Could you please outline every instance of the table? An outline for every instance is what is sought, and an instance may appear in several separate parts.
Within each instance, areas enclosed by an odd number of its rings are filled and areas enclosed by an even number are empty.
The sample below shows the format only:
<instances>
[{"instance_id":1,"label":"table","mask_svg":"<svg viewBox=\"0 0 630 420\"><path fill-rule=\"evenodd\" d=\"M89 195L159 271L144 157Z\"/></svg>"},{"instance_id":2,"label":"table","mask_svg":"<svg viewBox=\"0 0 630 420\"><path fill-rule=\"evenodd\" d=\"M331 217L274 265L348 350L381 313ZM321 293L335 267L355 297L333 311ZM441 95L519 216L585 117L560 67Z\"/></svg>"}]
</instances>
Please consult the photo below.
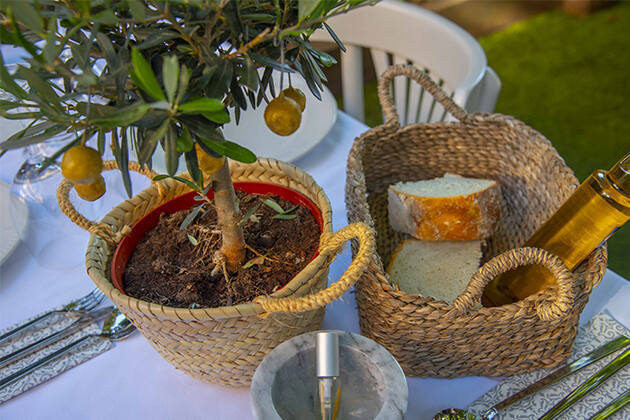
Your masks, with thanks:
<instances>
[{"instance_id":1,"label":"table","mask_svg":"<svg viewBox=\"0 0 630 420\"><path fill-rule=\"evenodd\" d=\"M135 334L107 352L0 406L0 417L4 419L76 418L87 419L168 419L180 417L190 419L251 419L248 388L227 388L198 381L177 370L161 358L139 334ZM81 264L61 269L37 264L30 247L22 244L0 268L0 329L49 308L85 294L94 287ZM328 194L333 210L333 223L335 231L347 224L344 196L346 158L354 138L366 130L366 126L340 111L337 121L322 143L295 163L312 175ZM407 419L430 419L434 413L445 407L465 407L498 383L496 379L477 377L465 377L456 379L408 378L409 392ZM630 311L625 303L630 295L630 283L609 269L601 283L594 291L581 319L582 324L606 306L620 322L630 327ZM352 291L327 307L323 328L359 332L356 305ZM74 233L80 240L60 242L55 247L57 262L76 260L76 256L84 254L88 238L87 232ZM109 208L125 198L117 173L107 174L109 192L95 210L105 214ZM13 151L0 158L0 180L10 183L23 158L20 151ZM331 266L330 279L338 279L350 262L350 253L348 247ZM147 185L147 181L134 176L134 183ZM44 238L52 234L39 231ZM67 222L69 232L74 228Z\"/></svg>"}]
</instances>

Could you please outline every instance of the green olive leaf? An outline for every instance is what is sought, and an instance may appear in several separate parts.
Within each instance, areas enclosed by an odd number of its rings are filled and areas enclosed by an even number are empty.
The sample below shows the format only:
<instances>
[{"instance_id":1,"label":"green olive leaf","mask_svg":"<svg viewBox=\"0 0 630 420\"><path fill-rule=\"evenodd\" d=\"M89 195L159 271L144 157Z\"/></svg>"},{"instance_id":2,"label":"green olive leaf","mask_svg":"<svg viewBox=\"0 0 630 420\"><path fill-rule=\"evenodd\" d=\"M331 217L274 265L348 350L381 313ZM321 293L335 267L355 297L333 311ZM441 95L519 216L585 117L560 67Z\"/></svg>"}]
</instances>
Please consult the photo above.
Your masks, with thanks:
<instances>
[{"instance_id":1,"label":"green olive leaf","mask_svg":"<svg viewBox=\"0 0 630 420\"><path fill-rule=\"evenodd\" d=\"M101 116L90 119L90 123L96 126L113 129L119 127L127 127L143 117L150 108L150 105L145 103L138 103Z\"/></svg>"},{"instance_id":2,"label":"green olive leaf","mask_svg":"<svg viewBox=\"0 0 630 420\"><path fill-rule=\"evenodd\" d=\"M149 63L142 54L139 49L133 47L131 55L133 68L132 76L140 88L156 100L161 101L166 101L166 98Z\"/></svg>"},{"instance_id":3,"label":"green olive leaf","mask_svg":"<svg viewBox=\"0 0 630 420\"><path fill-rule=\"evenodd\" d=\"M149 136L145 138L140 148L137 152L139 162L142 163L148 162L152 156L159 140L160 140L165 136L170 124L170 120L165 119L158 129L149 132Z\"/></svg>"},{"instance_id":4,"label":"green olive leaf","mask_svg":"<svg viewBox=\"0 0 630 420\"><path fill-rule=\"evenodd\" d=\"M195 207L186 217L182 222L180 225L180 230L185 230L194 220L203 208L203 204Z\"/></svg>"},{"instance_id":5,"label":"green olive leaf","mask_svg":"<svg viewBox=\"0 0 630 420\"><path fill-rule=\"evenodd\" d=\"M246 110L247 108L247 100L244 94L241 86L237 83L234 78L230 86L230 91L234 100L238 105L241 109Z\"/></svg>"},{"instance_id":6,"label":"green olive leaf","mask_svg":"<svg viewBox=\"0 0 630 420\"><path fill-rule=\"evenodd\" d=\"M13 1L11 4L11 9L16 20L22 23L29 29L36 33L40 34L44 32L43 22L41 17L36 11L34 7L30 2L20 1Z\"/></svg>"},{"instance_id":7,"label":"green olive leaf","mask_svg":"<svg viewBox=\"0 0 630 420\"><path fill-rule=\"evenodd\" d=\"M213 98L222 98L228 90L234 74L234 68L231 62L225 59L216 60L212 76L206 88L206 96Z\"/></svg>"},{"instance_id":8,"label":"green olive leaf","mask_svg":"<svg viewBox=\"0 0 630 420\"><path fill-rule=\"evenodd\" d=\"M63 124L53 124L42 131L34 132L29 132L29 127L15 134L5 141L0 144L0 150L9 150L23 147L42 142L62 132L66 131L68 127Z\"/></svg>"},{"instance_id":9,"label":"green olive leaf","mask_svg":"<svg viewBox=\"0 0 630 420\"><path fill-rule=\"evenodd\" d=\"M177 140L177 151L181 153L186 152L190 152L193 148L194 144L189 130L187 127L183 127L181 134Z\"/></svg>"},{"instance_id":10,"label":"green olive leaf","mask_svg":"<svg viewBox=\"0 0 630 420\"><path fill-rule=\"evenodd\" d=\"M60 99L52 87L50 82L43 79L35 72L29 68L19 66L17 73L18 77L24 78L27 82L32 92L34 92L42 98L50 103L50 105L55 105L59 104Z\"/></svg>"},{"instance_id":11,"label":"green olive leaf","mask_svg":"<svg viewBox=\"0 0 630 420\"><path fill-rule=\"evenodd\" d=\"M294 214L278 214L272 217L274 219L289 220L294 219L298 216Z\"/></svg>"},{"instance_id":12,"label":"green olive leaf","mask_svg":"<svg viewBox=\"0 0 630 420\"><path fill-rule=\"evenodd\" d=\"M324 22L323 25L328 32L331 37L335 42L337 44L341 51L346 52L346 48L343 43L338 37L331 27Z\"/></svg>"},{"instance_id":13,"label":"green olive leaf","mask_svg":"<svg viewBox=\"0 0 630 420\"><path fill-rule=\"evenodd\" d=\"M178 106L178 110L185 113L193 113L210 112L214 112L223 110L225 106L219 99L213 98L196 98Z\"/></svg>"},{"instance_id":14,"label":"green olive leaf","mask_svg":"<svg viewBox=\"0 0 630 420\"><path fill-rule=\"evenodd\" d=\"M253 60L258 63L268 67L271 67L282 72L293 73L295 72L291 67L286 64L282 64L274 59L251 52L248 52L248 56Z\"/></svg>"},{"instance_id":15,"label":"green olive leaf","mask_svg":"<svg viewBox=\"0 0 630 420\"><path fill-rule=\"evenodd\" d=\"M302 21L310 16L316 8L318 8L323 1L323 0L316 1L312 0L298 0L298 14L300 21Z\"/></svg>"},{"instance_id":16,"label":"green olive leaf","mask_svg":"<svg viewBox=\"0 0 630 420\"><path fill-rule=\"evenodd\" d=\"M162 29L158 29L146 37L143 41L138 44L136 48L140 50L148 49L159 45L171 40L178 38L179 34L176 32Z\"/></svg>"},{"instance_id":17,"label":"green olive leaf","mask_svg":"<svg viewBox=\"0 0 630 420\"><path fill-rule=\"evenodd\" d=\"M128 7L130 12L134 19L142 23L145 19L146 14L145 13L145 6L141 0L127 0Z\"/></svg>"},{"instance_id":18,"label":"green olive leaf","mask_svg":"<svg viewBox=\"0 0 630 420\"><path fill-rule=\"evenodd\" d=\"M173 104L175 100L175 96L177 88L179 76L179 66L178 59L176 55L171 55L173 56L163 58L162 76L164 85L169 102L169 103Z\"/></svg>"},{"instance_id":19,"label":"green olive leaf","mask_svg":"<svg viewBox=\"0 0 630 420\"><path fill-rule=\"evenodd\" d=\"M117 24L118 20L116 16L111 9L107 9L103 11L94 16L94 21L105 25L112 25L112 26Z\"/></svg>"},{"instance_id":20,"label":"green olive leaf","mask_svg":"<svg viewBox=\"0 0 630 420\"><path fill-rule=\"evenodd\" d=\"M274 200L270 198L265 198L267 199L262 199L262 202L269 207L275 211L280 214L284 214L285 210Z\"/></svg>"},{"instance_id":21,"label":"green olive leaf","mask_svg":"<svg viewBox=\"0 0 630 420\"><path fill-rule=\"evenodd\" d=\"M129 198L133 196L132 185L129 170L129 149L128 140L127 129L123 129L121 139L121 149L120 160L118 163L121 173L125 189Z\"/></svg>"},{"instance_id":22,"label":"green olive leaf","mask_svg":"<svg viewBox=\"0 0 630 420\"><path fill-rule=\"evenodd\" d=\"M105 135L105 131L101 130L99 130L97 134L97 150L101 156L104 154L105 148L105 140L106 142Z\"/></svg>"},{"instance_id":23,"label":"green olive leaf","mask_svg":"<svg viewBox=\"0 0 630 420\"><path fill-rule=\"evenodd\" d=\"M169 124L168 129L165 136L164 147L166 168L168 174L173 175L177 172L179 157L177 150L177 135L175 126L173 124Z\"/></svg>"},{"instance_id":24,"label":"green olive leaf","mask_svg":"<svg viewBox=\"0 0 630 420\"><path fill-rule=\"evenodd\" d=\"M169 178L185 184L186 185L191 189L199 192L203 192L202 191L198 185L188 179L177 176L165 175L166 174L161 174L154 177L152 181L158 181Z\"/></svg>"},{"instance_id":25,"label":"green olive leaf","mask_svg":"<svg viewBox=\"0 0 630 420\"><path fill-rule=\"evenodd\" d=\"M248 57L243 64L243 70L240 76L239 81L247 87L251 92L256 92L259 86L259 78L257 69L257 65Z\"/></svg>"},{"instance_id":26,"label":"green olive leaf","mask_svg":"<svg viewBox=\"0 0 630 420\"><path fill-rule=\"evenodd\" d=\"M174 106L178 105L184 96L188 88L191 73L189 69L183 64L180 69L179 76L179 84L177 92L177 96L173 104Z\"/></svg>"},{"instance_id":27,"label":"green olive leaf","mask_svg":"<svg viewBox=\"0 0 630 420\"><path fill-rule=\"evenodd\" d=\"M99 46L103 52L106 61L110 69L115 69L119 67L119 58L114 49L112 45L112 42L109 37L102 33L98 33L96 36L96 40Z\"/></svg>"},{"instance_id":28,"label":"green olive leaf","mask_svg":"<svg viewBox=\"0 0 630 420\"><path fill-rule=\"evenodd\" d=\"M0 52L0 89L10 93L18 98L23 99L27 99L28 95L25 90L20 87L14 80L14 77L8 73L4 63L4 60Z\"/></svg>"},{"instance_id":29,"label":"green olive leaf","mask_svg":"<svg viewBox=\"0 0 630 420\"><path fill-rule=\"evenodd\" d=\"M188 172L192 179L196 180L201 186L203 183L203 174L199 168L197 156L195 151L191 149L190 151L184 153L187 168Z\"/></svg>"},{"instance_id":30,"label":"green olive leaf","mask_svg":"<svg viewBox=\"0 0 630 420\"><path fill-rule=\"evenodd\" d=\"M247 163L252 163L256 161L256 155L248 149L235 143L226 140L221 142L214 141L207 139L201 138L201 141L209 148L221 155L240 162Z\"/></svg>"},{"instance_id":31,"label":"green olive leaf","mask_svg":"<svg viewBox=\"0 0 630 420\"><path fill-rule=\"evenodd\" d=\"M200 114L210 121L214 122L218 124L225 124L229 122L230 118L229 113L225 110L220 110L222 111L208 112L203 112Z\"/></svg>"},{"instance_id":32,"label":"green olive leaf","mask_svg":"<svg viewBox=\"0 0 630 420\"><path fill-rule=\"evenodd\" d=\"M198 245L198 243L197 239L192 236L193 235L187 234L187 237L188 239L191 243L194 246Z\"/></svg>"}]
</instances>

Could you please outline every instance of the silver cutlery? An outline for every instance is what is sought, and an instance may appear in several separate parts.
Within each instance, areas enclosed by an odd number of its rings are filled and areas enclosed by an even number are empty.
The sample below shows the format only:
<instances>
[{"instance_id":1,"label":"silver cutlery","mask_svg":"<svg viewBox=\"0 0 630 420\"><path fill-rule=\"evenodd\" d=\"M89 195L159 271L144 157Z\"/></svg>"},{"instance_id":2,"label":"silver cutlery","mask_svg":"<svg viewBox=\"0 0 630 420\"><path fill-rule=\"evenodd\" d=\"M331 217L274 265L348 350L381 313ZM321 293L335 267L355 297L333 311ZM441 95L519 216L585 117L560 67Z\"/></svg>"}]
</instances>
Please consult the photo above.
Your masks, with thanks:
<instances>
[{"instance_id":1,"label":"silver cutlery","mask_svg":"<svg viewBox=\"0 0 630 420\"><path fill-rule=\"evenodd\" d=\"M539 420L549 420L556 417L570 406L607 380L611 376L629 363L630 363L630 349L628 349L605 366L599 371L588 379L581 385L561 400L542 416Z\"/></svg>"},{"instance_id":2,"label":"silver cutlery","mask_svg":"<svg viewBox=\"0 0 630 420\"><path fill-rule=\"evenodd\" d=\"M599 360L629 345L630 343L630 337L622 335L570 363L566 363L562 366L529 386L493 406L481 415L481 420L492 420L496 418L499 411L542 389ZM450 408L441 411L434 416L433 420L476 420L477 416L465 410L454 408Z\"/></svg>"},{"instance_id":3,"label":"silver cutlery","mask_svg":"<svg viewBox=\"0 0 630 420\"><path fill-rule=\"evenodd\" d=\"M11 329L0 336L0 343L18 333L39 323L53 314L58 313L76 313L79 317L83 315L82 311L88 311L96 307L103 300L104 296L97 287L88 294L65 305L62 309L49 311L26 323Z\"/></svg>"},{"instance_id":4,"label":"silver cutlery","mask_svg":"<svg viewBox=\"0 0 630 420\"><path fill-rule=\"evenodd\" d=\"M629 403L630 401L630 389L623 393L614 400L604 407L588 420L603 420L607 418Z\"/></svg>"},{"instance_id":5,"label":"silver cutlery","mask_svg":"<svg viewBox=\"0 0 630 420\"><path fill-rule=\"evenodd\" d=\"M42 367L68 353L85 341L93 337L101 337L113 341L118 341L125 338L135 331L135 326L116 308L114 308L104 322L100 333L87 335L72 342L51 354L30 364L30 365L0 380L0 390L14 383L39 368Z\"/></svg>"},{"instance_id":6,"label":"silver cutlery","mask_svg":"<svg viewBox=\"0 0 630 420\"><path fill-rule=\"evenodd\" d=\"M0 370L19 359L23 358L58 340L60 340L77 332L90 323L100 321L112 312L113 306L86 312L81 311L81 316L77 318L69 325L65 328L51 335L44 337L38 341L17 350L0 358Z\"/></svg>"}]
</instances>

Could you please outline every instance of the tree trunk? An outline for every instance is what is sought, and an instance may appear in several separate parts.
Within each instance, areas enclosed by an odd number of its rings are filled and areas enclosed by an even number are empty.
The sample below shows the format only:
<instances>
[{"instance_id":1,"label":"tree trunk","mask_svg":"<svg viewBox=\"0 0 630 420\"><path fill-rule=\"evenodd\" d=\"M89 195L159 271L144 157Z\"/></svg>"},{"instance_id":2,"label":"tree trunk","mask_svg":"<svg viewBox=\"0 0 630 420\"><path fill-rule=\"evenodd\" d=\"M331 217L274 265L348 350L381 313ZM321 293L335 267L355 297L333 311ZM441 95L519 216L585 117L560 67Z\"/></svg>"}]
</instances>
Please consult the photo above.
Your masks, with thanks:
<instances>
[{"instance_id":1,"label":"tree trunk","mask_svg":"<svg viewBox=\"0 0 630 420\"><path fill-rule=\"evenodd\" d=\"M222 244L221 251L225 256L227 260L227 267L229 271L236 271L241 267L244 262L245 256L245 243L242 228L238 225L240 220L240 213L236 201L236 197L230 173L227 158L224 164L219 171L211 175L212 185L214 193L214 200L217 212L217 221L222 234Z\"/></svg>"}]
</instances>

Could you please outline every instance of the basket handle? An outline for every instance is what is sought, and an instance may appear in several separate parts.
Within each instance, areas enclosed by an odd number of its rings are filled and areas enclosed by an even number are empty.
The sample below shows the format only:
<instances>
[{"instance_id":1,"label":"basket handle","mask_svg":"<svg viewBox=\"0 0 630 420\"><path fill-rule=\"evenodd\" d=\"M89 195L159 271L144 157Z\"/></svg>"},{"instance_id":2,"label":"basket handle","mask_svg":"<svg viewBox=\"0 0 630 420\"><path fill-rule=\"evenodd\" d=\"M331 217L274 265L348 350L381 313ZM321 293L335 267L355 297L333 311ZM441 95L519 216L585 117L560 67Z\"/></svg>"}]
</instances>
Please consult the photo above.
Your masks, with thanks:
<instances>
[{"instance_id":1,"label":"basket handle","mask_svg":"<svg viewBox=\"0 0 630 420\"><path fill-rule=\"evenodd\" d=\"M260 304L265 312L269 313L278 312L298 313L321 308L337 299L350 289L361 276L368 266L375 251L375 240L373 230L363 223L356 223L347 226L325 238L320 249L321 256L333 255L340 252L344 243L353 238L357 238L359 242L359 249L353 261L338 281L332 284L327 288L314 294L296 298L290 297L277 298L266 296L260 296L254 299L254 302Z\"/></svg>"},{"instance_id":2,"label":"basket handle","mask_svg":"<svg viewBox=\"0 0 630 420\"><path fill-rule=\"evenodd\" d=\"M73 183L64 178L61 182L57 190L57 200L60 208L65 215L75 224L92 234L96 234L105 240L110 246L114 247L122 238L126 232L124 228L116 234L110 226L104 223L92 221L86 218L77 211L69 199L69 192L73 187ZM157 174L153 171L147 168L142 168L138 162L129 161L129 169L144 175L152 180ZM119 168L114 160L103 161L103 170L114 170Z\"/></svg>"},{"instance_id":3,"label":"basket handle","mask_svg":"<svg viewBox=\"0 0 630 420\"><path fill-rule=\"evenodd\" d=\"M509 250L493 258L482 266L473 276L465 290L454 300L453 305L458 312L465 313L471 310L474 304L479 302L487 284L500 274L525 265L536 264L541 265L550 270L556 282L557 292L552 296L546 293L538 294L533 302L538 317L544 321L555 319L570 311L573 304L572 284L573 275L562 261L556 256L543 249L526 247Z\"/></svg>"},{"instance_id":4,"label":"basket handle","mask_svg":"<svg viewBox=\"0 0 630 420\"><path fill-rule=\"evenodd\" d=\"M430 77L415 66L398 64L390 67L380 76L378 87L378 95L381 106L385 115L385 124L399 126L400 122L398 116L391 92L391 82L395 76L404 75L414 80L424 88L428 92L452 115L458 120L462 121L466 119L468 115L466 111L452 100Z\"/></svg>"}]
</instances>

